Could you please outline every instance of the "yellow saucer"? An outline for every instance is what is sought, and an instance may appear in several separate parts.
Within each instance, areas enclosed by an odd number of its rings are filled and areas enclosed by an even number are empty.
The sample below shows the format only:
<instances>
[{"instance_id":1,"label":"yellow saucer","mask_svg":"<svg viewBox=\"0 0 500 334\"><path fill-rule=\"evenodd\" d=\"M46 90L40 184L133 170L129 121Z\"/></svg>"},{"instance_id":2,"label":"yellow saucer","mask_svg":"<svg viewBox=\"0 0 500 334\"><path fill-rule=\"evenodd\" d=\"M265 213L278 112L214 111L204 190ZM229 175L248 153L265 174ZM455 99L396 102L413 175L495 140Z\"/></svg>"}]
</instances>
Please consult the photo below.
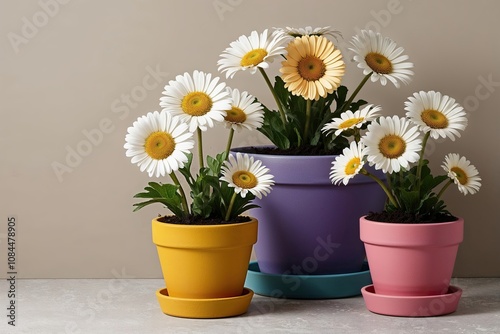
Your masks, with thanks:
<instances>
[{"instance_id":1,"label":"yellow saucer","mask_svg":"<svg viewBox=\"0 0 500 334\"><path fill-rule=\"evenodd\" d=\"M187 318L220 318L240 315L246 312L249 306L254 293L253 291L245 287L241 296L223 298L203 299L196 299L169 297L167 288L163 288L156 291L156 295L161 308L162 312L168 315Z\"/></svg>"}]
</instances>

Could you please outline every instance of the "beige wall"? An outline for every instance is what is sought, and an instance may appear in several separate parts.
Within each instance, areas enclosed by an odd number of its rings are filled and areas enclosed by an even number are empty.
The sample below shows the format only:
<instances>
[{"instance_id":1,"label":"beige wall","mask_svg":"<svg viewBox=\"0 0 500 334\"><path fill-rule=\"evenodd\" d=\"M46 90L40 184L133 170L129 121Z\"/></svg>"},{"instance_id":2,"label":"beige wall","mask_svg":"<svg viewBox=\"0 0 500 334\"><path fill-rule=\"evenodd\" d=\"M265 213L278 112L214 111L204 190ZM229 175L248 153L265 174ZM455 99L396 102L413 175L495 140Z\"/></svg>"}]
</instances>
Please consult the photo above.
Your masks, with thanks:
<instances>
[{"instance_id":1,"label":"beige wall","mask_svg":"<svg viewBox=\"0 0 500 334\"><path fill-rule=\"evenodd\" d=\"M397 89L390 85L370 84L360 94L364 99L383 106L386 115L403 115L403 102L414 92L420 90L437 90L454 97L470 111L470 125L458 142L445 141L430 152L437 169L445 153L457 152L466 156L479 168L484 184L479 194L464 197L455 189L449 190L446 196L451 212L466 219L466 236L459 253L455 274L459 276L500 276L500 224L498 216L499 188L498 165L500 85L499 1L442 1L381 0L373 1L298 1L226 0L188 1L120 0L99 1L41 0L37 1L2 1L0 13L1 30L0 99L2 120L0 124L1 179L0 220L0 268L5 268L7 217L14 215L17 219L17 260L19 276L28 278L129 277L160 277L160 272L150 234L150 219L164 210L159 206L132 213L133 194L141 190L149 179L125 158L123 146L127 127L140 115L159 108L158 101L164 84L178 74L196 69L216 73L216 63L222 50L240 35L273 27L331 26L342 31L347 40L360 29L367 27L378 30L403 46L415 65L416 74L411 85ZM271 100L261 77L238 72L235 79L227 81L230 86L248 90L265 101ZM267 143L258 133L242 133L235 140L236 146ZM353 89L363 74L350 62L344 83ZM213 131L206 136L209 153L226 141ZM52 168L56 162L67 166L68 171L58 177ZM88 155L67 161L68 150L79 150ZM94 144L90 144L84 132L93 134ZM350 57L343 42L346 58Z\"/></svg>"}]
</instances>

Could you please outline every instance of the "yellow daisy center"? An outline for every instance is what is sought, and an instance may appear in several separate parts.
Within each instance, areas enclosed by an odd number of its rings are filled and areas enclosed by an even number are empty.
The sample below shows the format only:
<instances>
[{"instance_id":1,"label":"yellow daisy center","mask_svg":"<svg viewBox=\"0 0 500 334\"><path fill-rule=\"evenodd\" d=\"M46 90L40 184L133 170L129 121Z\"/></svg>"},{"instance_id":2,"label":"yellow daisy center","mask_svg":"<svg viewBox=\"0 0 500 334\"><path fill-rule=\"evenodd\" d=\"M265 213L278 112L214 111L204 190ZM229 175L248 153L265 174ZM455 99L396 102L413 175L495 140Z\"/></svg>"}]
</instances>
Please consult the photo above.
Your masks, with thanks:
<instances>
[{"instance_id":1,"label":"yellow daisy center","mask_svg":"<svg viewBox=\"0 0 500 334\"><path fill-rule=\"evenodd\" d=\"M250 51L243 56L240 62L240 65L244 67L251 66L255 66L262 62L267 55L268 53L265 49L259 48L260 49L255 49Z\"/></svg>"},{"instance_id":2,"label":"yellow daisy center","mask_svg":"<svg viewBox=\"0 0 500 334\"><path fill-rule=\"evenodd\" d=\"M363 122L364 118L365 117L362 117L358 118L352 118L347 120L343 122L339 125L339 129L346 129L351 127L355 125Z\"/></svg>"},{"instance_id":3,"label":"yellow daisy center","mask_svg":"<svg viewBox=\"0 0 500 334\"><path fill-rule=\"evenodd\" d=\"M183 111L187 114L193 116L203 116L211 110L213 103L211 98L206 93L202 92L191 92L185 96L182 100L181 105Z\"/></svg>"},{"instance_id":4,"label":"yellow daisy center","mask_svg":"<svg viewBox=\"0 0 500 334\"><path fill-rule=\"evenodd\" d=\"M233 183L238 187L244 189L249 189L253 188L258 185L257 184L257 179L254 174L251 173L247 171L238 171L233 174L232 179Z\"/></svg>"},{"instance_id":5,"label":"yellow daisy center","mask_svg":"<svg viewBox=\"0 0 500 334\"><path fill-rule=\"evenodd\" d=\"M165 132L160 131L152 133L148 136L145 142L145 150L148 155L152 158L156 160L161 160L165 159L171 155L174 151L175 147L175 142L171 135Z\"/></svg>"},{"instance_id":6,"label":"yellow daisy center","mask_svg":"<svg viewBox=\"0 0 500 334\"><path fill-rule=\"evenodd\" d=\"M457 167L453 167L452 166L451 171L454 172L456 177L460 184L464 185L467 184L468 180L468 176L467 175L461 168Z\"/></svg>"},{"instance_id":7,"label":"yellow daisy center","mask_svg":"<svg viewBox=\"0 0 500 334\"><path fill-rule=\"evenodd\" d=\"M354 157L346 164L345 169L345 173L346 175L350 175L355 174L357 168L359 167L360 163L360 158L358 157Z\"/></svg>"},{"instance_id":8,"label":"yellow daisy center","mask_svg":"<svg viewBox=\"0 0 500 334\"><path fill-rule=\"evenodd\" d=\"M379 152L387 158L391 159L400 157L405 151L406 147L406 143L400 136L394 135L388 135L380 140L379 145Z\"/></svg>"},{"instance_id":9,"label":"yellow daisy center","mask_svg":"<svg viewBox=\"0 0 500 334\"><path fill-rule=\"evenodd\" d=\"M323 77L326 71L326 66L323 61L319 58L315 56L309 55L299 61L297 67L299 73L302 78L307 81L314 81L318 80Z\"/></svg>"},{"instance_id":10,"label":"yellow daisy center","mask_svg":"<svg viewBox=\"0 0 500 334\"><path fill-rule=\"evenodd\" d=\"M369 67L375 72L379 74L388 74L392 73L393 69L391 61L388 58L381 54L375 52L371 52L366 55L365 60Z\"/></svg>"},{"instance_id":11,"label":"yellow daisy center","mask_svg":"<svg viewBox=\"0 0 500 334\"><path fill-rule=\"evenodd\" d=\"M244 123L246 120L246 115L244 111L238 107L232 106L231 110L227 110L227 115L225 116L225 120L229 122L236 123Z\"/></svg>"},{"instance_id":12,"label":"yellow daisy center","mask_svg":"<svg viewBox=\"0 0 500 334\"><path fill-rule=\"evenodd\" d=\"M424 110L421 114L421 118L424 123L428 126L434 129L442 129L447 128L448 124L448 119L442 112L432 109L426 109L428 110Z\"/></svg>"}]
</instances>

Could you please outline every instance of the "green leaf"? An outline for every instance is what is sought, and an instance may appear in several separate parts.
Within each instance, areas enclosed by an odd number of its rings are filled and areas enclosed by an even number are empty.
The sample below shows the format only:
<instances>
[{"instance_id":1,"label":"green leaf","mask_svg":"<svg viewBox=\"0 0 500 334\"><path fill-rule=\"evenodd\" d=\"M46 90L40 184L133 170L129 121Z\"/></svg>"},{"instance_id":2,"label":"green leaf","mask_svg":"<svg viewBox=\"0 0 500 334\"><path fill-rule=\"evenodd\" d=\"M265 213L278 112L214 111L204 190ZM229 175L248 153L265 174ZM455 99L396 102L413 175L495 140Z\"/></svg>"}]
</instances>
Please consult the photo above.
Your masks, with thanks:
<instances>
[{"instance_id":1,"label":"green leaf","mask_svg":"<svg viewBox=\"0 0 500 334\"><path fill-rule=\"evenodd\" d=\"M434 177L431 175L427 175L426 177L422 179L421 187L421 191L422 193L426 193L430 192L436 187L444 181L448 179L448 175L442 175Z\"/></svg>"},{"instance_id":2,"label":"green leaf","mask_svg":"<svg viewBox=\"0 0 500 334\"><path fill-rule=\"evenodd\" d=\"M190 152L187 154L186 155L188 159L187 161L182 168L179 169L179 171L184 177L190 187L192 186L192 184L194 181L193 177L191 173L191 167L193 156L194 155Z\"/></svg>"},{"instance_id":3,"label":"green leaf","mask_svg":"<svg viewBox=\"0 0 500 334\"><path fill-rule=\"evenodd\" d=\"M399 197L401 201L401 203L400 203L403 207L402 209L406 212L412 213L417 211L417 210L420 205L420 199L419 192L414 190L412 191L407 191L403 189L401 189L399 195Z\"/></svg>"},{"instance_id":4,"label":"green leaf","mask_svg":"<svg viewBox=\"0 0 500 334\"><path fill-rule=\"evenodd\" d=\"M336 96L337 106L343 106L345 103L347 99L347 96L348 90L346 86L340 85L336 91Z\"/></svg>"},{"instance_id":5,"label":"green leaf","mask_svg":"<svg viewBox=\"0 0 500 334\"><path fill-rule=\"evenodd\" d=\"M280 76L275 77L274 89L278 98L282 105L286 118L286 122L284 125L280 113L264 106L264 120L263 124L259 129L274 145L281 149L286 149L294 147L309 146L316 146L328 150L333 149L340 153L348 141L345 137L335 137L331 135L328 136L322 133L322 128L335 117L339 117L342 106L346 103L348 91L347 87L341 86L335 91L325 97L322 97L315 101L312 100L308 137L304 138L303 134L306 121L306 101L303 97L294 95L289 92ZM351 103L350 109L354 111L368 102L363 100L359 100ZM334 102L336 110L332 112L332 106Z\"/></svg>"},{"instance_id":6,"label":"green leaf","mask_svg":"<svg viewBox=\"0 0 500 334\"><path fill-rule=\"evenodd\" d=\"M207 164L210 170L210 175L213 175L218 176L220 173L223 164L227 158L227 156L226 152L223 152L216 155L216 158L210 157L212 156L207 156Z\"/></svg>"},{"instance_id":7,"label":"green leaf","mask_svg":"<svg viewBox=\"0 0 500 334\"><path fill-rule=\"evenodd\" d=\"M149 182L148 184L149 186L144 189L145 191L135 195L134 198L140 198L148 199L150 200L134 204L134 212L146 206L151 204L158 203L165 205L174 215L179 216L183 216L184 212L181 205L182 200L181 196L178 192L178 186L170 184L161 184L154 182Z\"/></svg>"},{"instance_id":8,"label":"green leaf","mask_svg":"<svg viewBox=\"0 0 500 334\"><path fill-rule=\"evenodd\" d=\"M273 144L279 148L286 149L290 147L290 141L287 135L287 130L284 125L278 112L269 110L268 108L264 106L264 122L262 126L257 130L264 134Z\"/></svg>"},{"instance_id":9,"label":"green leaf","mask_svg":"<svg viewBox=\"0 0 500 334\"><path fill-rule=\"evenodd\" d=\"M285 87L285 84L283 80L280 76L276 76L275 79L274 89L280 101L281 101L285 106L287 101L291 94Z\"/></svg>"}]
</instances>

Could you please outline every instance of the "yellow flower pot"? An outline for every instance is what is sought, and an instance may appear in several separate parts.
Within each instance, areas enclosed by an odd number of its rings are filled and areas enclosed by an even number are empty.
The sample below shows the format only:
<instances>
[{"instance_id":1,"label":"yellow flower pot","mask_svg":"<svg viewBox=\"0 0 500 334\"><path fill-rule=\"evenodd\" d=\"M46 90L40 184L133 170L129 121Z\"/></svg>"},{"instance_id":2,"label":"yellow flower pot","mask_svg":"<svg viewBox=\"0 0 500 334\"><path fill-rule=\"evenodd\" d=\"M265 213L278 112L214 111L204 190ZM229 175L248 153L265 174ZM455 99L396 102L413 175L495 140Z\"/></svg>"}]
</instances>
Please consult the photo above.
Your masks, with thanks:
<instances>
[{"instance_id":1,"label":"yellow flower pot","mask_svg":"<svg viewBox=\"0 0 500 334\"><path fill-rule=\"evenodd\" d=\"M159 222L156 218L152 222L152 232L153 242L156 244L167 292L169 297L185 299L214 299L238 297L244 295L244 284L251 254L252 246L257 240L257 220L253 218L249 222L233 224L215 225L182 225Z\"/></svg>"}]
</instances>

